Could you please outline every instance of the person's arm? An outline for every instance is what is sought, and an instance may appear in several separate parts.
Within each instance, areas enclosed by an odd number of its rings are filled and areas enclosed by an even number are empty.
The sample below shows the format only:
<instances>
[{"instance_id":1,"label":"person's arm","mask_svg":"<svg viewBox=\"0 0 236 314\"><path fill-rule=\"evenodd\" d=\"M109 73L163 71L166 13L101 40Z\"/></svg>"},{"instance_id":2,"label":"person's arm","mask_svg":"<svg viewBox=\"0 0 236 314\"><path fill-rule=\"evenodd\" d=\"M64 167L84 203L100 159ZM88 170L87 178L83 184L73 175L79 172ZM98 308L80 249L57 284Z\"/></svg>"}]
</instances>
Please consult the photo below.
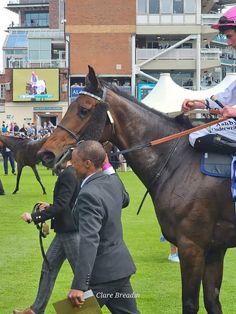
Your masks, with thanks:
<instances>
[{"instance_id":1,"label":"person's arm","mask_svg":"<svg viewBox=\"0 0 236 314\"><path fill-rule=\"evenodd\" d=\"M81 193L78 199L77 205L73 212L75 222L78 227L79 232L80 236L80 243L77 263L69 297L71 299L72 303L76 304L75 296L76 294L74 290L81 291L86 291L89 286L90 278L94 265L100 240L99 232L102 227L102 223L105 213L100 197L96 195L92 195L87 191Z\"/></svg>"},{"instance_id":2,"label":"person's arm","mask_svg":"<svg viewBox=\"0 0 236 314\"><path fill-rule=\"evenodd\" d=\"M214 95L217 100L224 106L234 106L236 103L236 80L230 84L225 90ZM209 98L206 99L209 101L209 107L212 108L217 108L221 109L221 107L215 102ZM210 96L212 96L211 94Z\"/></svg>"},{"instance_id":3,"label":"person's arm","mask_svg":"<svg viewBox=\"0 0 236 314\"><path fill-rule=\"evenodd\" d=\"M40 213L36 213L30 214L31 218L35 224L46 221L47 220L60 215L62 211L63 211L68 208L70 202L75 190L75 188L77 185L77 180L75 176L69 171L65 170L58 179L57 186L57 191L55 196L54 194L54 200L53 204L49 206L44 210L43 209ZM28 221L30 220L29 213L25 213L21 216L24 221Z\"/></svg>"},{"instance_id":4,"label":"person's arm","mask_svg":"<svg viewBox=\"0 0 236 314\"><path fill-rule=\"evenodd\" d=\"M183 112L187 112L191 110L198 109L206 109L206 101L204 100L197 100L185 99L182 104L182 108L181 109Z\"/></svg>"},{"instance_id":5,"label":"person's arm","mask_svg":"<svg viewBox=\"0 0 236 314\"><path fill-rule=\"evenodd\" d=\"M207 105L209 108L216 109L222 109L216 102L210 99L211 96L205 100L195 100L185 99L182 105L182 111L184 112L188 112L189 110L198 109L205 109ZM223 106L232 106L236 104L236 80L235 80L223 91L214 95L216 99L221 102ZM235 111L234 109L230 110L230 109L225 111L220 110L220 113L225 117L230 117L235 116Z\"/></svg>"}]
</instances>

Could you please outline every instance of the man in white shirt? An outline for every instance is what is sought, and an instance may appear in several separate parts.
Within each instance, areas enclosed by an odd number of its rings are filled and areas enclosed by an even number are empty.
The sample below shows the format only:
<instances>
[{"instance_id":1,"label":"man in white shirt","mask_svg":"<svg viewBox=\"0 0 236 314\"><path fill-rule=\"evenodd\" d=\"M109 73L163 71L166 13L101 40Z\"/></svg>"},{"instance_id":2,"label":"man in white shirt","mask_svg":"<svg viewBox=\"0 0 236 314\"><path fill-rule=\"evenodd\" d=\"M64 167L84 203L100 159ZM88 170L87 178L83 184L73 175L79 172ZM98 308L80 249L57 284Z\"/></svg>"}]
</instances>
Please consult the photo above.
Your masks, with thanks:
<instances>
[{"instance_id":1,"label":"man in white shirt","mask_svg":"<svg viewBox=\"0 0 236 314\"><path fill-rule=\"evenodd\" d=\"M212 126L190 134L189 139L191 145L199 151L208 151L232 154L236 153L236 120L231 117L236 117L236 107L232 107L236 104L236 81L234 81L222 92L215 95L218 103L210 99L200 100L195 100L185 99L182 105L182 111L187 112L194 109L207 109L211 108L215 109L219 109L219 113L225 118L229 118L230 119ZM219 20L217 24L213 24L212 28L220 30L219 32L226 35L228 44L232 48L236 49L236 6L235 6L224 13L224 14Z\"/></svg>"}]
</instances>

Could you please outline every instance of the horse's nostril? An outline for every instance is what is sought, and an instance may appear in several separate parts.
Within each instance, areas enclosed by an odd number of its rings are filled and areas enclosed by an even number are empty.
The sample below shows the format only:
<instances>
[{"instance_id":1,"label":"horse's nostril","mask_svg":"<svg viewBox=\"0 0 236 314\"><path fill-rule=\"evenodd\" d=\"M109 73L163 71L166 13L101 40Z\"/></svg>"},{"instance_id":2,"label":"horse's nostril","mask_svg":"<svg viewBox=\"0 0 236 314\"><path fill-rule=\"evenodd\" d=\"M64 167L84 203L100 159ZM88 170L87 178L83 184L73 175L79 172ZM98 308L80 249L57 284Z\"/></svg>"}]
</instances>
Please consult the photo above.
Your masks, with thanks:
<instances>
[{"instance_id":1,"label":"horse's nostril","mask_svg":"<svg viewBox=\"0 0 236 314\"><path fill-rule=\"evenodd\" d=\"M47 151L45 152L44 152L40 154L40 158L42 162L43 165L47 167L52 168L54 165L55 158L55 154L53 152Z\"/></svg>"}]
</instances>

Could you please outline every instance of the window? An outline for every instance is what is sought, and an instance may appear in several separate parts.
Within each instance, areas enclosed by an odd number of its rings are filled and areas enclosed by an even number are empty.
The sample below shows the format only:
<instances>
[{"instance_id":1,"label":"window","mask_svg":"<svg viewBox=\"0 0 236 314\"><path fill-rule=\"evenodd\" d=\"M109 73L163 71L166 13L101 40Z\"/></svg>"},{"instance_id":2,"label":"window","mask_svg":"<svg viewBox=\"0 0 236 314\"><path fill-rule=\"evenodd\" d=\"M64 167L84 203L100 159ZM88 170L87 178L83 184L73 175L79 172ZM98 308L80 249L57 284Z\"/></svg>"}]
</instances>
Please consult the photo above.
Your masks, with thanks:
<instances>
[{"instance_id":1,"label":"window","mask_svg":"<svg viewBox=\"0 0 236 314\"><path fill-rule=\"evenodd\" d=\"M185 10L184 8L185 13L196 13L196 0L185 0Z\"/></svg>"},{"instance_id":2,"label":"window","mask_svg":"<svg viewBox=\"0 0 236 314\"><path fill-rule=\"evenodd\" d=\"M150 49L159 49L160 48L159 45L158 41L153 40L151 41L147 41L146 47Z\"/></svg>"},{"instance_id":3,"label":"window","mask_svg":"<svg viewBox=\"0 0 236 314\"><path fill-rule=\"evenodd\" d=\"M0 84L0 99L5 99L5 84Z\"/></svg>"},{"instance_id":4,"label":"window","mask_svg":"<svg viewBox=\"0 0 236 314\"><path fill-rule=\"evenodd\" d=\"M29 39L29 59L30 61L45 60L51 60L51 40L49 39Z\"/></svg>"},{"instance_id":5,"label":"window","mask_svg":"<svg viewBox=\"0 0 236 314\"><path fill-rule=\"evenodd\" d=\"M172 0L162 0L162 8L161 13L165 13L169 14L167 13L172 13L172 4L173 4Z\"/></svg>"},{"instance_id":6,"label":"window","mask_svg":"<svg viewBox=\"0 0 236 314\"><path fill-rule=\"evenodd\" d=\"M179 14L183 13L183 0L173 0L173 13L175 14Z\"/></svg>"},{"instance_id":7,"label":"window","mask_svg":"<svg viewBox=\"0 0 236 314\"><path fill-rule=\"evenodd\" d=\"M147 13L147 9L146 0L138 0L138 14L145 14Z\"/></svg>"},{"instance_id":8,"label":"window","mask_svg":"<svg viewBox=\"0 0 236 314\"><path fill-rule=\"evenodd\" d=\"M160 1L158 0L149 0L149 13L152 14L159 14L160 12Z\"/></svg>"},{"instance_id":9,"label":"window","mask_svg":"<svg viewBox=\"0 0 236 314\"><path fill-rule=\"evenodd\" d=\"M48 12L32 12L30 13L26 13L25 16L25 23L27 27L38 27L47 26L49 25Z\"/></svg>"}]
</instances>

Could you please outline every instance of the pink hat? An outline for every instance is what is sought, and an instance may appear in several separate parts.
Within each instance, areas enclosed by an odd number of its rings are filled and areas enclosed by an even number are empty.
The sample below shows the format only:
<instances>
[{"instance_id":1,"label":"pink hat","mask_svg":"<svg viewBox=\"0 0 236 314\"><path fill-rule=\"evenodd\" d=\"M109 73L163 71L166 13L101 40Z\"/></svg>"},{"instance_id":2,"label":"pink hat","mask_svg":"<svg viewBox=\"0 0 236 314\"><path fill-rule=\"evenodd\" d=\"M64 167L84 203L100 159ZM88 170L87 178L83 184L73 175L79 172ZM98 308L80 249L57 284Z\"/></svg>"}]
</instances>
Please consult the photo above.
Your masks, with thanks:
<instances>
[{"instance_id":1,"label":"pink hat","mask_svg":"<svg viewBox=\"0 0 236 314\"><path fill-rule=\"evenodd\" d=\"M211 28L216 29L218 29L223 26L235 26L236 28L236 5L225 12L224 14L219 20L217 24L213 24L211 27Z\"/></svg>"}]
</instances>

